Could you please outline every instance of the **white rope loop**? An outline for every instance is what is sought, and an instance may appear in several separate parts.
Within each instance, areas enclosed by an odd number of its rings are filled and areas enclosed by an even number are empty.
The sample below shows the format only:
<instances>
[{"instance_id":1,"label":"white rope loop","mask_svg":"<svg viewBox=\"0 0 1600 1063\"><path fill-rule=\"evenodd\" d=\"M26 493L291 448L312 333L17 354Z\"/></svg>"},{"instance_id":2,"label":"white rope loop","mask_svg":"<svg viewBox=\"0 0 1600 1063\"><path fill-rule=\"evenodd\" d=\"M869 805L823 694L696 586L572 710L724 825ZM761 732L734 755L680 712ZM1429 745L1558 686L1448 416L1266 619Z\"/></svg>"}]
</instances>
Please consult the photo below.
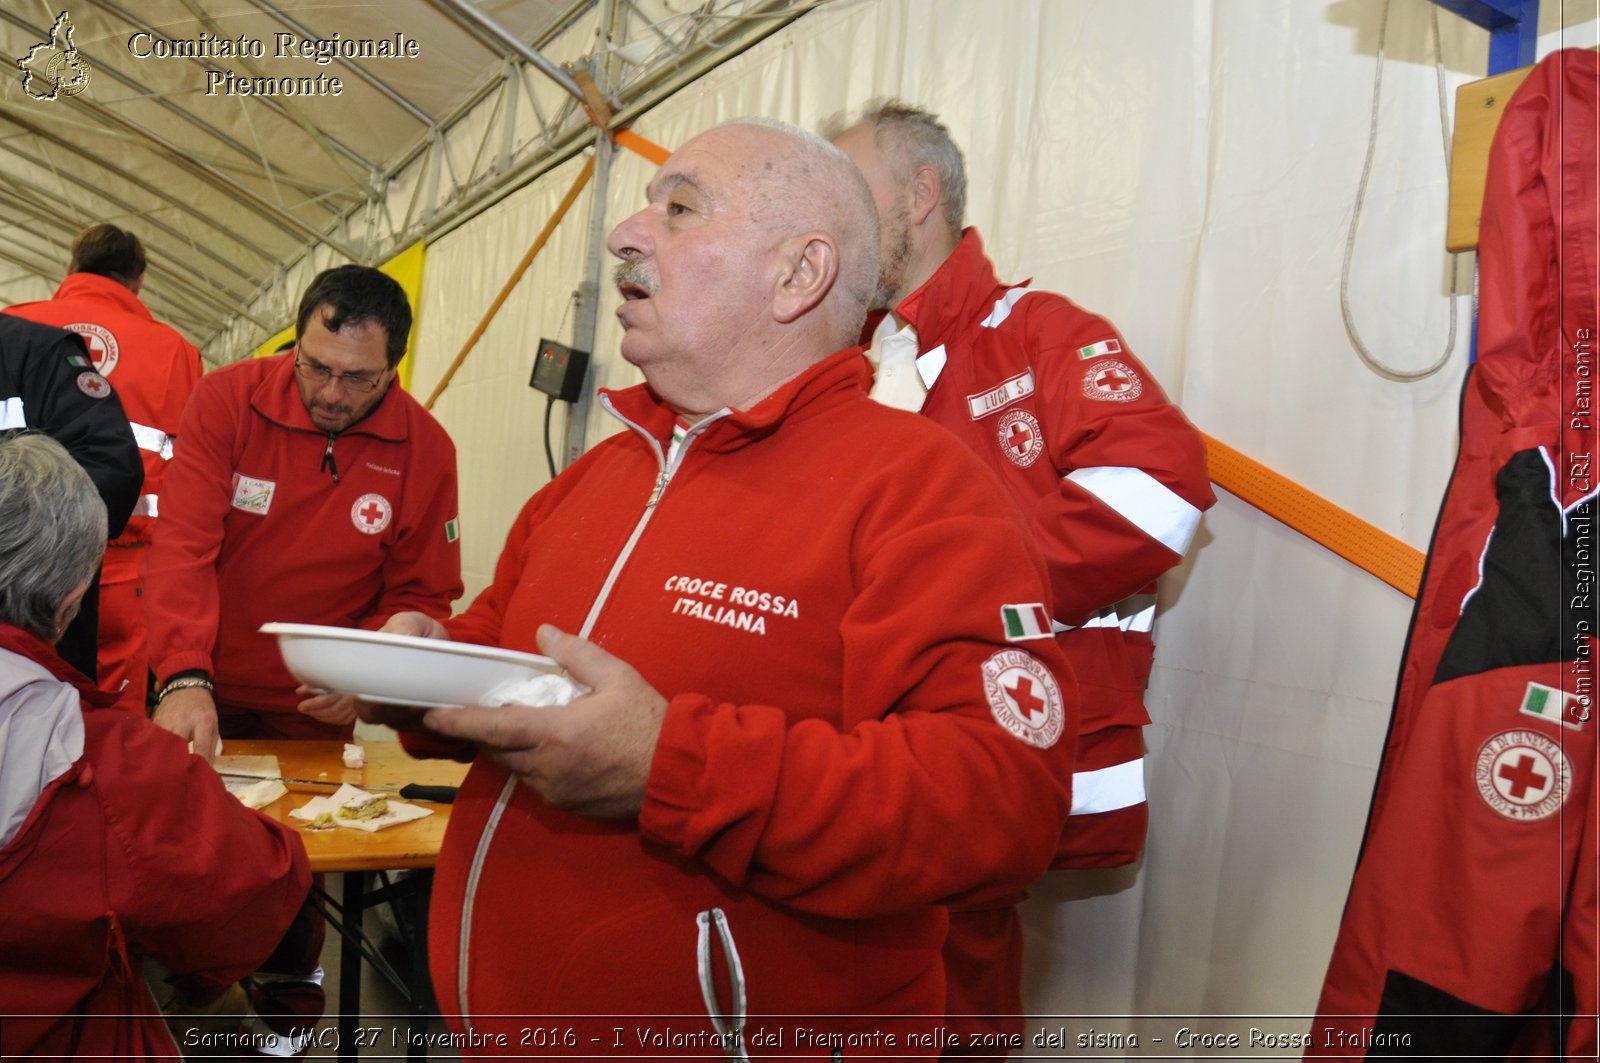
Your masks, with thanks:
<instances>
[{"instance_id":1,"label":"white rope loop","mask_svg":"<svg viewBox=\"0 0 1600 1063\"><path fill-rule=\"evenodd\" d=\"M1378 40L1367 152L1357 192L1344 252L1340 284L1340 304L1345 328L1360 359L1377 374L1401 382L1413 382L1432 376L1445 366L1453 352L1457 334L1456 293L1454 289L1455 257L1452 253L1451 289L1449 300L1449 333L1445 350L1433 364L1419 370L1400 370L1381 362L1369 350L1359 334L1349 302L1349 279L1355 241L1375 153L1384 55L1390 0L1384 0ZM1444 156L1447 178L1451 147L1442 53L1437 7L1433 7L1431 21L1436 54L1436 76Z\"/></svg>"}]
</instances>

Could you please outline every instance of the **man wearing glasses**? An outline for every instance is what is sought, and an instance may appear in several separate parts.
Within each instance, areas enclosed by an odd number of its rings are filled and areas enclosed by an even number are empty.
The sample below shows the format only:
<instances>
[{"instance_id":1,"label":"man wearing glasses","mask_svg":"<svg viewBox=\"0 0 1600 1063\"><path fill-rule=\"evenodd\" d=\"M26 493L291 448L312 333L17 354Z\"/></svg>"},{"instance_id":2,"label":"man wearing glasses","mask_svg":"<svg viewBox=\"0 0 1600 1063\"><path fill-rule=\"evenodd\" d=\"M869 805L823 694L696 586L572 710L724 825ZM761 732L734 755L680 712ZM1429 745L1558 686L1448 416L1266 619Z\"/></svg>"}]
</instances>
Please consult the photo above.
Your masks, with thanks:
<instances>
[{"instance_id":1,"label":"man wearing glasses","mask_svg":"<svg viewBox=\"0 0 1600 1063\"><path fill-rule=\"evenodd\" d=\"M350 738L354 719L353 700L297 689L271 637L257 631L263 622L282 621L377 629L393 613L411 609L444 618L461 592L455 450L443 427L394 381L411 326L412 312L401 286L375 268L348 265L319 273L298 305L295 346L270 357L233 363L203 377L185 410L162 498L162 516L145 570L151 661L159 685L154 723L192 741L195 752L211 760L223 738ZM247 1033L280 1035L301 1053L326 1004L318 961L325 927L308 905L250 983ZM202 1007L208 1002L183 1000L184 1008Z\"/></svg>"},{"instance_id":2,"label":"man wearing glasses","mask_svg":"<svg viewBox=\"0 0 1600 1063\"><path fill-rule=\"evenodd\" d=\"M439 423L393 381L411 325L411 311L400 285L376 269L349 264L317 275L299 304L295 347L272 357L232 363L203 378L185 412L162 499L162 517L146 569L152 664L159 684L155 723L193 742L197 754L213 757L219 738L349 738L355 714L350 699L298 691L271 638L257 631L263 622L282 621L377 629L394 612L413 609L444 618L462 589L457 523L457 484L454 446Z\"/></svg>"}]
</instances>

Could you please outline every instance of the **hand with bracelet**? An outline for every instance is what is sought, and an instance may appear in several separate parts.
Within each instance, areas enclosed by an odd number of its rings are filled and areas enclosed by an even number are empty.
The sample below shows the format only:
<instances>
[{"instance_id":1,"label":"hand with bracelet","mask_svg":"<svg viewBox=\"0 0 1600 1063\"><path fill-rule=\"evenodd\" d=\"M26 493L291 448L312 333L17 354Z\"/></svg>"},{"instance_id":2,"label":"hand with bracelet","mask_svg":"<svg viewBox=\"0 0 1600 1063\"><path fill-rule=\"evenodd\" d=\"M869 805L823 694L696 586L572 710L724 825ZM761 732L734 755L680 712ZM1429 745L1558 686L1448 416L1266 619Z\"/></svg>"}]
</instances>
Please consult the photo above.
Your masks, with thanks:
<instances>
[{"instance_id":1,"label":"hand with bracelet","mask_svg":"<svg viewBox=\"0 0 1600 1063\"><path fill-rule=\"evenodd\" d=\"M159 690L157 704L152 720L156 725L190 741L194 752L210 763L218 751L219 739L218 717L210 680L201 673L179 675L168 679Z\"/></svg>"}]
</instances>

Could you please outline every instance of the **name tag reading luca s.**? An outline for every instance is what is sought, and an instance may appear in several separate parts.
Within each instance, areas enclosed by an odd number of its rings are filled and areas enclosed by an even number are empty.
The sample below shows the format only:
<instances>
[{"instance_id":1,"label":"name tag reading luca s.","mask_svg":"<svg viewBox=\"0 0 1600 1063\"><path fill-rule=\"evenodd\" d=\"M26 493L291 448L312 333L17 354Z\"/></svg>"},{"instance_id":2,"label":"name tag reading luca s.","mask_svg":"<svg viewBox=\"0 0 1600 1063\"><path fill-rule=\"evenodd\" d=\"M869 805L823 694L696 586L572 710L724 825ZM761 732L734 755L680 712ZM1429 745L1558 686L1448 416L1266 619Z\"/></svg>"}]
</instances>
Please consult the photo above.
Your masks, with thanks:
<instances>
[{"instance_id":1,"label":"name tag reading luca s.","mask_svg":"<svg viewBox=\"0 0 1600 1063\"><path fill-rule=\"evenodd\" d=\"M1035 392L1034 374L1031 368L1022 374L1007 380L994 388L979 394L967 396L972 419L977 420Z\"/></svg>"}]
</instances>

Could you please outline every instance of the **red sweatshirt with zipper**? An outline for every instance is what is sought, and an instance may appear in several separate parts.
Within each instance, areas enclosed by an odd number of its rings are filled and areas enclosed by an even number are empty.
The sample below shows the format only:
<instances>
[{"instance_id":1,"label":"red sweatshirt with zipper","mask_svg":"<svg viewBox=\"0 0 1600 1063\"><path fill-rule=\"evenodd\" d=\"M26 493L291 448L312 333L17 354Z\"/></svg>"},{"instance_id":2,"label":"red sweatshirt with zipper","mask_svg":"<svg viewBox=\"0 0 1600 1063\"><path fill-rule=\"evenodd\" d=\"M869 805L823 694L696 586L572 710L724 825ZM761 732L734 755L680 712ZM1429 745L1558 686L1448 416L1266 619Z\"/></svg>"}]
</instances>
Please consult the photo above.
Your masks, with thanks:
<instances>
[{"instance_id":1,"label":"red sweatshirt with zipper","mask_svg":"<svg viewBox=\"0 0 1600 1063\"><path fill-rule=\"evenodd\" d=\"M271 636L258 633L262 623L276 621L376 629L393 613L411 609L442 617L461 593L455 452L451 440L430 414L398 386L392 386L367 418L333 436L312 424L295 383L292 354L232 363L203 377L185 413L164 489L162 516L145 568L152 665L159 680L192 668L213 673L218 705L292 713L301 699Z\"/></svg>"},{"instance_id":2,"label":"red sweatshirt with zipper","mask_svg":"<svg viewBox=\"0 0 1600 1063\"><path fill-rule=\"evenodd\" d=\"M430 934L439 1005L477 1033L507 1032L513 1052L530 1016L561 1016L586 1050L611 1052L617 1027L633 1053L661 1048L636 1042L648 1020L570 1017L684 1015L673 1030L708 1032L702 979L728 1012L734 995L722 941L699 952L696 919L720 909L737 956L753 1031L783 1029L787 1053L829 1056L829 1036L862 1038L845 1051L938 1056L939 1044L909 1045L908 1028L931 1031L942 1023L945 903L1014 893L1047 869L1069 807L1077 705L1075 682L1047 627L1008 642L1005 609L1048 610L1045 567L1014 506L959 441L922 418L868 400L869 363L854 348L834 355L747 411L724 411L692 427L680 449L668 455L674 415L642 385L602 399L630 428L595 447L529 502L511 530L493 582L448 628L456 639L533 651L539 622L582 633L635 668L670 701L638 819L607 823L559 812L480 756L459 793L437 874ZM813 1041L771 1015L805 1016ZM434 739L407 736L414 751L444 752ZM869 1043L886 1029L899 1032L896 1044Z\"/></svg>"}]
</instances>

